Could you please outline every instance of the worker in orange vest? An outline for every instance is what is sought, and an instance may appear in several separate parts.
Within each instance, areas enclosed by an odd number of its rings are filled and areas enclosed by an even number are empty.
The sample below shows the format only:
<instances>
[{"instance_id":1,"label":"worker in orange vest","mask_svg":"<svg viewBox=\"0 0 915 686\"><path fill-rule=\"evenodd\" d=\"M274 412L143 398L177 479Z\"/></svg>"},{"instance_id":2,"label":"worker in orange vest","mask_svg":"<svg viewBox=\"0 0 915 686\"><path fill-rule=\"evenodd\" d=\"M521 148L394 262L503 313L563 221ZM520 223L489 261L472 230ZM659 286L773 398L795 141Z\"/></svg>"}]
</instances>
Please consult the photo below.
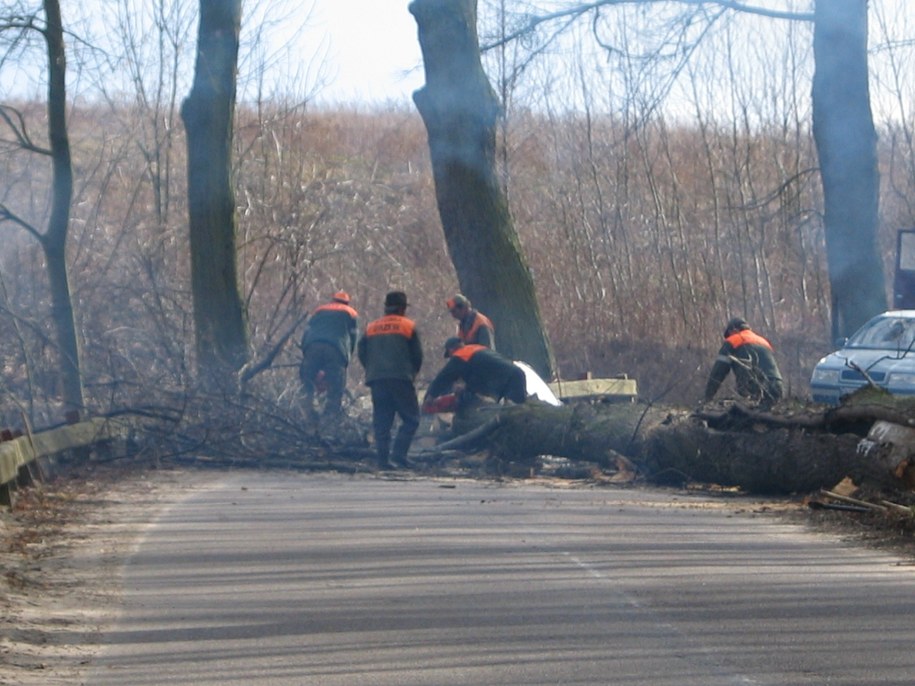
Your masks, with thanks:
<instances>
[{"instance_id":1,"label":"worker in orange vest","mask_svg":"<svg viewBox=\"0 0 915 686\"><path fill-rule=\"evenodd\" d=\"M728 322L724 331L724 342L711 369L704 394L705 401L711 400L730 371L734 372L737 390L740 395L765 407L770 407L783 396L782 377L776 362L772 346L768 340L751 330L747 322L738 316Z\"/></svg>"},{"instance_id":2,"label":"worker in orange vest","mask_svg":"<svg viewBox=\"0 0 915 686\"><path fill-rule=\"evenodd\" d=\"M498 401L504 398L516 403L524 403L527 397L526 378L524 371L507 358L483 345L475 344L466 344L457 337L447 339L445 344L444 357L449 360L432 381L424 398L423 406L424 412L435 412L435 399L451 392L457 382L463 381L464 385L463 397L459 405L465 403L479 395L488 396Z\"/></svg>"},{"instance_id":3,"label":"worker in orange vest","mask_svg":"<svg viewBox=\"0 0 915 686\"><path fill-rule=\"evenodd\" d=\"M373 410L373 428L379 468L384 469L394 466L409 467L407 453L420 422L420 412L414 382L424 360L419 334L414 321L406 317L407 297L404 292L394 291L386 295L384 303L384 316L369 323L358 343L357 355L365 370L365 382L370 387ZM395 416L400 416L401 424L391 446L391 435Z\"/></svg>"},{"instance_id":4,"label":"worker in orange vest","mask_svg":"<svg viewBox=\"0 0 915 686\"><path fill-rule=\"evenodd\" d=\"M490 319L472 307L470 300L462 294L458 294L445 301L450 313L458 322L457 336L466 344L479 344L495 350L495 339L494 326Z\"/></svg>"},{"instance_id":5,"label":"worker in orange vest","mask_svg":"<svg viewBox=\"0 0 915 686\"><path fill-rule=\"evenodd\" d=\"M300 367L300 376L306 403L306 408L310 415L315 412L314 403L317 388L320 384L326 391L324 414L330 416L338 414L341 410L342 398L345 388L347 369L356 345L358 333L358 312L350 305L350 296L344 291L336 291L329 302L317 307L310 315L300 345L303 357Z\"/></svg>"}]
</instances>

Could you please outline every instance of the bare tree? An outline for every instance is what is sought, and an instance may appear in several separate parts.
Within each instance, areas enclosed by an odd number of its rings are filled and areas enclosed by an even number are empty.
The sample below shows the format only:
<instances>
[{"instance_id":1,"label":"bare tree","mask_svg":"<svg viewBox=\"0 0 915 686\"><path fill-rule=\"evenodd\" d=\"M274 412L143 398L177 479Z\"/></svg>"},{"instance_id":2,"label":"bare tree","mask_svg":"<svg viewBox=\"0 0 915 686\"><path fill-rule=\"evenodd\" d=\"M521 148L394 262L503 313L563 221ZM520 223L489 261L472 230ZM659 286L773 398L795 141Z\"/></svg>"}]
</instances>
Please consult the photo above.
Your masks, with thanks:
<instances>
[{"instance_id":1,"label":"bare tree","mask_svg":"<svg viewBox=\"0 0 915 686\"><path fill-rule=\"evenodd\" d=\"M816 69L813 82L813 130L819 156L824 195L828 260L833 306L833 337L850 335L873 315L886 308L886 298L883 269L877 247L877 231L879 180L876 149L877 138L870 104L867 53L867 0L822 0L816 3L814 42Z\"/></svg>"},{"instance_id":2,"label":"bare tree","mask_svg":"<svg viewBox=\"0 0 915 686\"><path fill-rule=\"evenodd\" d=\"M192 291L196 332L197 368L204 386L222 385L227 377L225 372L239 370L247 359L247 331L237 279L236 256L236 235L237 221L231 171L237 64L241 15L241 0L201 0L195 77L191 92L182 105L181 114L187 132L189 217Z\"/></svg>"},{"instance_id":3,"label":"bare tree","mask_svg":"<svg viewBox=\"0 0 915 686\"><path fill-rule=\"evenodd\" d=\"M48 89L47 111L49 148L45 148L32 140L24 120L14 108L0 108L0 115L20 148L50 158L52 167L51 211L46 231L43 233L5 204L0 205L0 222L8 221L21 227L37 239L44 253L51 297L52 318L56 330L62 386L62 398L67 411L80 411L83 407L83 392L80 368L80 355L71 296L66 253L70 207L73 191L73 175L66 112L66 58L63 27L58 0L43 0L44 20L38 13L9 18L1 28L5 30L40 33L47 49Z\"/></svg>"},{"instance_id":4,"label":"bare tree","mask_svg":"<svg viewBox=\"0 0 915 686\"><path fill-rule=\"evenodd\" d=\"M670 20L665 35L670 44L674 73L705 33L700 26L709 26L729 12L742 12L763 18L812 23L814 30L814 57L816 65L813 87L814 108L813 123L824 195L827 254L831 290L833 294L833 327L835 334L848 335L869 318L886 307L883 267L878 255L877 222L878 174L876 163L876 136L871 112L868 87L867 31L867 0L834 0L815 3L815 13L781 10L728 0L679 0L685 7L682 17ZM551 14L525 15L515 31L504 33L495 45L523 37L540 50L542 41L558 40L562 30L554 29L538 40L538 31L548 26L564 26L574 19L590 17L596 41L611 54L621 54L620 46L604 42L600 31L607 19L601 13L616 6L655 6L651 0L598 0L589 3L571 2ZM648 55L660 60L661 50ZM663 86L658 92L658 99L666 94Z\"/></svg>"},{"instance_id":5,"label":"bare tree","mask_svg":"<svg viewBox=\"0 0 915 686\"><path fill-rule=\"evenodd\" d=\"M915 26L903 5L897 4L894 12L888 10L891 6L876 5L874 9L879 43L871 50L872 62L881 73L887 75L886 81L880 82L886 88L881 100L879 91L875 100L876 110L883 102L885 110L881 139L882 147L890 152L890 161L881 179L882 195L888 201L881 203L881 214L883 223L895 228L915 226L915 140L915 132L912 128L914 96L913 61L912 54L915 49L915 39L905 37L915 35Z\"/></svg>"},{"instance_id":6,"label":"bare tree","mask_svg":"<svg viewBox=\"0 0 915 686\"><path fill-rule=\"evenodd\" d=\"M477 0L414 0L409 7L417 22L427 84L414 93L414 101L426 125L440 217L450 253L463 291L496 321L500 349L513 358L528 361L542 376L551 377L554 366L535 293L533 278L525 260L496 171L496 126L502 108L482 68L477 31Z\"/></svg>"}]
</instances>

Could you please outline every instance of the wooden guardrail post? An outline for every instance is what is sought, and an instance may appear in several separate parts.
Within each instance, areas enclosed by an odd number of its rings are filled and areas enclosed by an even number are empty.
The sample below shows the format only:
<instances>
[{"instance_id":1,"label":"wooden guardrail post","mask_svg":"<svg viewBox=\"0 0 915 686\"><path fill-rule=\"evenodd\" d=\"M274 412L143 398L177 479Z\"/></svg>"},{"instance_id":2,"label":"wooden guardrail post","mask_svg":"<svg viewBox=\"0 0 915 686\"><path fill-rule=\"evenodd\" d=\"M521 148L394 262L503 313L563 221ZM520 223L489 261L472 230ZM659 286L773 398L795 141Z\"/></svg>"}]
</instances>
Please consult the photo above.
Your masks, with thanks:
<instances>
[{"instance_id":1,"label":"wooden guardrail post","mask_svg":"<svg viewBox=\"0 0 915 686\"><path fill-rule=\"evenodd\" d=\"M7 479L0 478L0 507L11 510L13 501L12 493L15 487L14 483ZM13 440L13 435L10 429L5 428L0 431L0 442L4 443Z\"/></svg>"},{"instance_id":2,"label":"wooden guardrail post","mask_svg":"<svg viewBox=\"0 0 915 686\"><path fill-rule=\"evenodd\" d=\"M31 463L19 466L16 482L18 487L26 488L34 485L36 479L32 472Z\"/></svg>"},{"instance_id":3,"label":"wooden guardrail post","mask_svg":"<svg viewBox=\"0 0 915 686\"><path fill-rule=\"evenodd\" d=\"M43 480L41 470L36 457L33 460L19 466L16 481L16 487L26 488L32 486L37 481ZM18 439L23 437L23 431L17 430L12 432L11 439ZM31 445L31 437L29 436L28 440Z\"/></svg>"}]
</instances>

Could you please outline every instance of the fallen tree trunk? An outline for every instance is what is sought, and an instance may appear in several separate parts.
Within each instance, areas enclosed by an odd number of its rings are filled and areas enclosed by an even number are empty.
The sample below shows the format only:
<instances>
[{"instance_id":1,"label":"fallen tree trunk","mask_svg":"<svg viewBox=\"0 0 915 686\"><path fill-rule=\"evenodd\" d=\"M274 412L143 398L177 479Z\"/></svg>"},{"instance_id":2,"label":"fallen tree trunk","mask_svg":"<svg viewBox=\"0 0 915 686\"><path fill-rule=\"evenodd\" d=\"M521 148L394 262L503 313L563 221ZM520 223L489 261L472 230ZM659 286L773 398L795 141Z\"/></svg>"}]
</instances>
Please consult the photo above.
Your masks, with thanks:
<instances>
[{"instance_id":1,"label":"fallen tree trunk","mask_svg":"<svg viewBox=\"0 0 915 686\"><path fill-rule=\"evenodd\" d=\"M485 436L485 447L497 458L507 461L526 463L541 455L551 455L592 462L605 466L612 465L617 454L630 455L636 448L640 436L651 427L669 420L670 410L627 404L611 404L603 405L577 404L554 407L544 403L530 402L523 405L509 406L485 406L465 416L456 418L455 429L460 434L487 424L491 429ZM499 422L494 424L491 419L492 412L498 412Z\"/></svg>"},{"instance_id":2,"label":"fallen tree trunk","mask_svg":"<svg viewBox=\"0 0 915 686\"><path fill-rule=\"evenodd\" d=\"M738 487L749 492L772 494L803 493L832 486L848 475L857 483L878 483L885 487L893 479L890 473L871 462L862 459L856 451L861 436L848 433L838 435L811 432L801 429L769 429L759 432L719 431L708 428L700 419L687 419L651 432L640 445L640 455L633 459L650 480L661 483L673 483L687 481L705 482Z\"/></svg>"},{"instance_id":3,"label":"fallen tree trunk","mask_svg":"<svg viewBox=\"0 0 915 686\"><path fill-rule=\"evenodd\" d=\"M857 483L883 488L901 487L901 481L886 466L859 453L858 445L873 414L902 418L909 417L903 409L867 402L876 410L869 415L862 404L791 417L758 412L738 405L716 413L692 413L680 408L627 404L578 404L554 407L536 402L518 406L486 406L456 418L454 428L460 434L475 430L474 439L464 446L486 446L495 470L522 472L537 466L540 456L549 455L594 463L602 467L615 467L621 454L637 467L639 474L650 482L668 484L706 482L762 494L804 493L832 486L848 475Z\"/></svg>"}]
</instances>

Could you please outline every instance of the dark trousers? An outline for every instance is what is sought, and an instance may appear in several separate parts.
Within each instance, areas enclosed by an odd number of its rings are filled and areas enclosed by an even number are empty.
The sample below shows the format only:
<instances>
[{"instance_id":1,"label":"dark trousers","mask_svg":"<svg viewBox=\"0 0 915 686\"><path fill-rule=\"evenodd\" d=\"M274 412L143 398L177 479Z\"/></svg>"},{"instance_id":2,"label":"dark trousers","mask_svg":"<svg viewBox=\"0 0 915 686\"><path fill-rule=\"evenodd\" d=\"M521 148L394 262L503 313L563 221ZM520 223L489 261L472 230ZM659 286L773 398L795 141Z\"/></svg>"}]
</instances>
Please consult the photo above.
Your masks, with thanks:
<instances>
[{"instance_id":1,"label":"dark trousers","mask_svg":"<svg viewBox=\"0 0 915 686\"><path fill-rule=\"evenodd\" d=\"M371 393L373 408L373 430L379 462L383 465L388 462L389 456L395 462L405 463L407 453L420 421L420 411L415 389L411 381L399 379L384 379L371 382ZM396 415L400 417L401 423L391 448L391 433Z\"/></svg>"},{"instance_id":2,"label":"dark trousers","mask_svg":"<svg viewBox=\"0 0 915 686\"><path fill-rule=\"evenodd\" d=\"M323 382L326 386L326 398L324 408L324 415L330 415L340 412L346 379L346 361L339 351L332 345L317 341L307 345L303 352L303 359L300 369L300 377L307 407L310 412L313 408L316 389L315 382L319 372L324 372Z\"/></svg>"},{"instance_id":3,"label":"dark trousers","mask_svg":"<svg viewBox=\"0 0 915 686\"><path fill-rule=\"evenodd\" d=\"M748 371L743 369L735 370L737 390L741 396L759 404L762 409L769 409L783 397L783 383L781 379L770 378L765 376L761 369L753 369Z\"/></svg>"},{"instance_id":4,"label":"dark trousers","mask_svg":"<svg viewBox=\"0 0 915 686\"><path fill-rule=\"evenodd\" d=\"M501 390L499 399L506 398L514 403L519 404L524 403L527 397L526 382L526 377L523 370L516 365L512 365L513 371L509 374L505 384Z\"/></svg>"}]
</instances>

